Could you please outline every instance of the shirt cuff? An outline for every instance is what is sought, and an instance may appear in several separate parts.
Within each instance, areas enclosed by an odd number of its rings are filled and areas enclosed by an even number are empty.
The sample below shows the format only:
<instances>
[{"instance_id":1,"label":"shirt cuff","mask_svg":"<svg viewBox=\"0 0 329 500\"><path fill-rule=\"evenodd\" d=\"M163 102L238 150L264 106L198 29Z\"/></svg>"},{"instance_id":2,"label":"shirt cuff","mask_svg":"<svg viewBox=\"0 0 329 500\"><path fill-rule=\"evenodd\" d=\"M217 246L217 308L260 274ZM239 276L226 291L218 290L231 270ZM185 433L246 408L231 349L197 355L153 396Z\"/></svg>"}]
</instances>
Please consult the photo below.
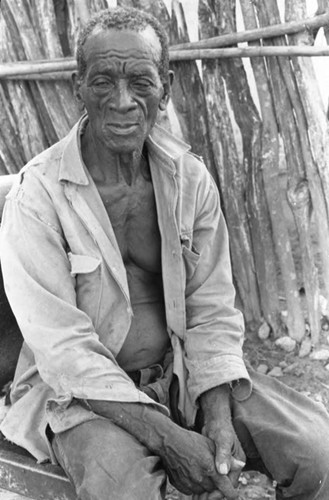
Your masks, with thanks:
<instances>
[{"instance_id":1,"label":"shirt cuff","mask_svg":"<svg viewBox=\"0 0 329 500\"><path fill-rule=\"evenodd\" d=\"M186 366L188 370L187 386L191 399L195 405L201 394L217 386L225 384L229 384L231 388L233 397L239 401L243 401L250 396L252 389L252 383L245 365L243 359L236 355L228 355L224 354L204 361L186 361Z\"/></svg>"}]
</instances>

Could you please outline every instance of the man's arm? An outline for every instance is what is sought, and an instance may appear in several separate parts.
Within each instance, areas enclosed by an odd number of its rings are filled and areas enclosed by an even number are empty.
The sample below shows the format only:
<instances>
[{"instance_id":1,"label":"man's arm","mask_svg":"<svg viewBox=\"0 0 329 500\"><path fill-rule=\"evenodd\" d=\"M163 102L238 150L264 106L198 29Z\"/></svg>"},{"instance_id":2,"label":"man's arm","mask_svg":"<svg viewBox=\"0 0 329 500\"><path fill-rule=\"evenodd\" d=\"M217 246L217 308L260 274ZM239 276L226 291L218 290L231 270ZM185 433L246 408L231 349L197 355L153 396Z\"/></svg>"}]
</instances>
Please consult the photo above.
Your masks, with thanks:
<instances>
[{"instance_id":1,"label":"man's arm","mask_svg":"<svg viewBox=\"0 0 329 500\"><path fill-rule=\"evenodd\" d=\"M237 482L242 469L246 461L246 456L237 437L232 423L231 408L231 389L228 383L214 388L201 395L200 400L200 405L202 409L204 419L204 423L202 433L210 439L211 439L215 446L215 463L217 471L223 475L228 475L233 485L237 487Z\"/></svg>"},{"instance_id":2,"label":"man's arm","mask_svg":"<svg viewBox=\"0 0 329 500\"><path fill-rule=\"evenodd\" d=\"M198 262L194 267L192 274L187 272L186 289L186 315L187 329L184 345L186 353L186 364L189 374L187 384L192 401L197 402L200 396L210 389L240 379L238 397L242 399L251 393L251 382L243 360L242 348L244 337L244 323L242 314L235 306L235 290L233 284L229 249L228 230L221 210L218 190L208 172L205 172L199 187L193 230L188 243L192 252L199 257ZM188 254L183 255L188 260Z\"/></svg>"},{"instance_id":3,"label":"man's arm","mask_svg":"<svg viewBox=\"0 0 329 500\"><path fill-rule=\"evenodd\" d=\"M204 417L203 434L212 440L216 450L215 454L216 468L222 475L228 475L234 483L245 462L245 456L236 436L232 423L230 406L232 394L239 399L247 398L251 391L251 383L242 356L242 348L244 332L242 313L236 309L234 304L235 294L232 277L229 250L228 233L221 209L218 191L209 173L205 172L199 186L194 224L189 249L200 257L194 271L187 278L186 292L187 330L184 346L186 351L186 365L189 373L188 388L193 400L200 403ZM232 382L239 379L232 390Z\"/></svg>"},{"instance_id":4,"label":"man's arm","mask_svg":"<svg viewBox=\"0 0 329 500\"><path fill-rule=\"evenodd\" d=\"M118 365L112 353L101 342L90 317L77 306L76 284L71 272L71 267L67 252L67 244L57 215L47 191L33 173L26 171L23 180L10 195L6 203L1 228L1 260L6 292L24 338L33 353L40 376L56 392L58 404L68 405L73 398L82 399L92 398L125 401L137 401L156 405L150 398L136 388L133 382ZM96 300L95 307L98 301L90 295L90 300Z\"/></svg>"}]
</instances>

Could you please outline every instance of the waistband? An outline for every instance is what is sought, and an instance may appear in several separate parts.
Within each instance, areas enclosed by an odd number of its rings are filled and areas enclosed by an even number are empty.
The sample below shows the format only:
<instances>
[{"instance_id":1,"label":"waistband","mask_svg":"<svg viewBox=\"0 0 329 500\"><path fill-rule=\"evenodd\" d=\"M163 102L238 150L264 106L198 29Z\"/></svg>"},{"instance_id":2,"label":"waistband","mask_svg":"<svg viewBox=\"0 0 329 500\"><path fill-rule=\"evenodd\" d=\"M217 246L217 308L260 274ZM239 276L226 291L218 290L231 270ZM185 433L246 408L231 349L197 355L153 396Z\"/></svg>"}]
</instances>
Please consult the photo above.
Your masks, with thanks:
<instances>
[{"instance_id":1,"label":"waistband","mask_svg":"<svg viewBox=\"0 0 329 500\"><path fill-rule=\"evenodd\" d=\"M164 377L164 370L162 365L158 364L154 364L149 367L135 371L127 372L126 373L137 386L142 387L151 384Z\"/></svg>"}]
</instances>

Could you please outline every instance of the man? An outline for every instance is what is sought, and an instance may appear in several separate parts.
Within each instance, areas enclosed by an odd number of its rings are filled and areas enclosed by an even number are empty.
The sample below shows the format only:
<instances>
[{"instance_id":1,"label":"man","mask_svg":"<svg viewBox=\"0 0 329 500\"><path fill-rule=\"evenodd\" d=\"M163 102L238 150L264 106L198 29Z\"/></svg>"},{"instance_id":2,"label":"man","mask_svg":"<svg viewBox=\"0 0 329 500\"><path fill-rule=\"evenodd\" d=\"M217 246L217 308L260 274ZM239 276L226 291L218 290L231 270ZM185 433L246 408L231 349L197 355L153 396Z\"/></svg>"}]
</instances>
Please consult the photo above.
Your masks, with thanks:
<instances>
[{"instance_id":1,"label":"man","mask_svg":"<svg viewBox=\"0 0 329 500\"><path fill-rule=\"evenodd\" d=\"M7 294L25 339L11 393L12 406L1 428L6 437L30 451L39 461L58 460L73 483L80 499L164 499L166 475L180 491L206 498L237 498L236 481L243 466L263 471L278 482L278 498L327 500L329 496L329 418L323 408L275 381L246 370L242 357L243 323L240 312L235 309L226 229L216 188L204 165L188 152L189 147L155 125L158 111L166 109L172 76L168 69L168 47L163 29L154 18L135 10L106 10L91 19L78 40L78 74L74 77L76 95L87 111L68 136L27 164L7 199L2 227L1 256Z\"/></svg>"}]
</instances>

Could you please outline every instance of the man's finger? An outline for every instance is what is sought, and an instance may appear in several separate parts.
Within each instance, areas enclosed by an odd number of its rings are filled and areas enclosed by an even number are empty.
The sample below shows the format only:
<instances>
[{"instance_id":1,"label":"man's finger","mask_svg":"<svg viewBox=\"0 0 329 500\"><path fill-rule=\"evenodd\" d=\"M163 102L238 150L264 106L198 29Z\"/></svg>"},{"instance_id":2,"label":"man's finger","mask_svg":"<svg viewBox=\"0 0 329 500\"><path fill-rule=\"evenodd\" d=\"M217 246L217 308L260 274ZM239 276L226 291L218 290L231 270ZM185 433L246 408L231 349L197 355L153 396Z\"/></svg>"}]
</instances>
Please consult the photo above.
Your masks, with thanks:
<instances>
[{"instance_id":1,"label":"man's finger","mask_svg":"<svg viewBox=\"0 0 329 500\"><path fill-rule=\"evenodd\" d=\"M206 492L201 495L194 495L192 496L192 500L220 500L224 499L224 498L223 494L216 490L210 493L208 493Z\"/></svg>"},{"instance_id":2,"label":"man's finger","mask_svg":"<svg viewBox=\"0 0 329 500\"><path fill-rule=\"evenodd\" d=\"M231 457L231 465L230 469L233 471L235 471L242 470L246 464L245 462L237 459L233 457Z\"/></svg>"},{"instance_id":3,"label":"man's finger","mask_svg":"<svg viewBox=\"0 0 329 500\"><path fill-rule=\"evenodd\" d=\"M208 493L208 495L207 500L222 500L224 497L222 493L216 490L211 493Z\"/></svg>"},{"instance_id":4,"label":"man's finger","mask_svg":"<svg viewBox=\"0 0 329 500\"><path fill-rule=\"evenodd\" d=\"M231 481L228 476L222 476L216 475L212 477L213 482L215 486L224 497L228 500L233 500L237 499L239 494L237 489L234 488Z\"/></svg>"}]
</instances>

